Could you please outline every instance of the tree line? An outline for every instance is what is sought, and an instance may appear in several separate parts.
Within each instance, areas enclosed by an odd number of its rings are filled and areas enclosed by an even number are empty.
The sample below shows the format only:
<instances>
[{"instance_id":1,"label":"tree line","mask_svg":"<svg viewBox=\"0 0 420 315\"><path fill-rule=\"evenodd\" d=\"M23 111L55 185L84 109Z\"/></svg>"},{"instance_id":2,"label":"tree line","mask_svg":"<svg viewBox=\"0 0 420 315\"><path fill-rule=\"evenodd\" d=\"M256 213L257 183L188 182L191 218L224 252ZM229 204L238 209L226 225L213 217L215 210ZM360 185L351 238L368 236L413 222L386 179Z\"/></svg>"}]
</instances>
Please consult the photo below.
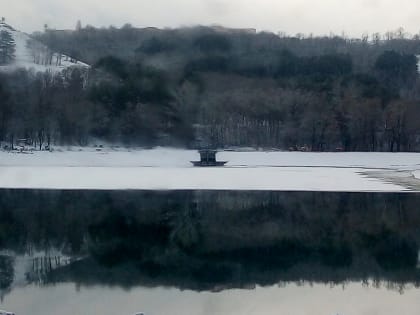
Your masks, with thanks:
<instances>
[{"instance_id":1,"label":"tree line","mask_svg":"<svg viewBox=\"0 0 420 315\"><path fill-rule=\"evenodd\" d=\"M42 74L21 70L12 74L3 74L0 79L0 141L12 144L19 138L30 139L39 147L52 144L87 144L97 140L143 146L164 145L195 147L209 146L220 147L248 146L285 149L361 151L420 151L420 127L417 122L420 116L420 90L416 55L420 50L420 39L415 36L408 38L400 31L391 36L354 39L336 36L324 37L291 36L200 27L162 30L150 28L137 29L127 25L121 28L99 29L79 26L75 31L63 32L47 30L34 36L50 48L94 65L88 73L72 68L61 74L46 73Z\"/></svg>"},{"instance_id":2,"label":"tree line","mask_svg":"<svg viewBox=\"0 0 420 315\"><path fill-rule=\"evenodd\" d=\"M14 39L12 35L9 30L5 29L4 29L0 31L0 65L7 65L13 62L15 59L16 44Z\"/></svg>"}]
</instances>

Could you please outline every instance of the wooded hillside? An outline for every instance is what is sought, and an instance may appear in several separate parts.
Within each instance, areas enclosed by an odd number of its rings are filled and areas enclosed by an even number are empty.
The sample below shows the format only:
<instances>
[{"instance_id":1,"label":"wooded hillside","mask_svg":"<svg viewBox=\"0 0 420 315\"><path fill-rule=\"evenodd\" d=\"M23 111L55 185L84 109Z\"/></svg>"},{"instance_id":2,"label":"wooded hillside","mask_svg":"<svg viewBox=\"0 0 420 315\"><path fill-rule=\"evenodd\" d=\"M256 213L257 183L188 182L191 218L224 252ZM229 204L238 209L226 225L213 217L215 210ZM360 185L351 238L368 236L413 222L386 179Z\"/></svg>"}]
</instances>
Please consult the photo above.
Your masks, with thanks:
<instances>
[{"instance_id":1,"label":"wooded hillside","mask_svg":"<svg viewBox=\"0 0 420 315\"><path fill-rule=\"evenodd\" d=\"M229 29L200 27L162 30L153 28L139 29L127 25L121 28L96 29L90 26L73 31L61 31L47 30L34 36L50 48L93 65L89 74L78 71L69 71L66 75L37 74L24 71L0 76L0 141L9 142L17 138L31 139L41 146L44 142L86 144L97 139L133 145L213 146L218 147L247 146L284 149L366 151L420 151L420 89L416 55L420 53L420 38L416 36L407 37L402 30L384 35L374 34L357 40L338 36L320 37L291 36Z\"/></svg>"}]
</instances>

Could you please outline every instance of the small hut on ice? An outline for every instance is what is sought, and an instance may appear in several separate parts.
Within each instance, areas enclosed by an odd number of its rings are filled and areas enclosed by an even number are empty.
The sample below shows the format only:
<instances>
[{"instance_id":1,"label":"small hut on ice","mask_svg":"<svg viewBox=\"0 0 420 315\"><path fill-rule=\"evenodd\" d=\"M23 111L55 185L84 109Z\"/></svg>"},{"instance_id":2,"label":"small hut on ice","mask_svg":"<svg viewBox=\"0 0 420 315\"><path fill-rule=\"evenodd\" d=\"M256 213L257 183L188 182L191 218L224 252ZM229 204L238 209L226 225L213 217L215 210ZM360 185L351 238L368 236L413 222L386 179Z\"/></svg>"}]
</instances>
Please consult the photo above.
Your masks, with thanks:
<instances>
[{"instance_id":1,"label":"small hut on ice","mask_svg":"<svg viewBox=\"0 0 420 315\"><path fill-rule=\"evenodd\" d=\"M191 162L194 166L201 167L206 167L223 166L228 162L226 161L217 161L216 158L217 150L212 150L207 149L203 150L199 150L200 157L200 161L191 161Z\"/></svg>"}]
</instances>

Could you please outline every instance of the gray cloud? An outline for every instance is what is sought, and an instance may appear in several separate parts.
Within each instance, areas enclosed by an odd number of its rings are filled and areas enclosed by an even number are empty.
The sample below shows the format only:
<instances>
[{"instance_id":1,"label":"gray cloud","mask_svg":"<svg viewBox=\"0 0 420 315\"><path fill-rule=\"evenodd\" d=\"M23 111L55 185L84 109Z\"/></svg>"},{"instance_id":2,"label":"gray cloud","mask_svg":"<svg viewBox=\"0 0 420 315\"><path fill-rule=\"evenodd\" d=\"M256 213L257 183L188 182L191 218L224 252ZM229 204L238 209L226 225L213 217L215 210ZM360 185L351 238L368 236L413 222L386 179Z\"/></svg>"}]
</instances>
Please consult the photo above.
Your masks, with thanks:
<instances>
[{"instance_id":1,"label":"gray cloud","mask_svg":"<svg viewBox=\"0 0 420 315\"><path fill-rule=\"evenodd\" d=\"M359 36L365 32L384 32L401 27L412 33L418 33L420 29L420 2L416 0L354 0L350 1L336 0L200 0L74 0L0 0L3 15L17 28L30 32L42 29L44 22L55 28L74 28L76 21L80 19L83 23L98 26L107 26L111 25L120 26L128 22L138 26L176 27L181 25L210 24L221 24L231 27L254 27L260 30L283 31L290 33L305 33L324 34L345 32L354 36Z\"/></svg>"},{"instance_id":2,"label":"gray cloud","mask_svg":"<svg viewBox=\"0 0 420 315\"><path fill-rule=\"evenodd\" d=\"M238 8L236 8L232 7L228 2L220 0L203 0L204 3L208 9L208 13L211 15L218 16L222 16L234 13L235 8L237 11Z\"/></svg>"}]
</instances>

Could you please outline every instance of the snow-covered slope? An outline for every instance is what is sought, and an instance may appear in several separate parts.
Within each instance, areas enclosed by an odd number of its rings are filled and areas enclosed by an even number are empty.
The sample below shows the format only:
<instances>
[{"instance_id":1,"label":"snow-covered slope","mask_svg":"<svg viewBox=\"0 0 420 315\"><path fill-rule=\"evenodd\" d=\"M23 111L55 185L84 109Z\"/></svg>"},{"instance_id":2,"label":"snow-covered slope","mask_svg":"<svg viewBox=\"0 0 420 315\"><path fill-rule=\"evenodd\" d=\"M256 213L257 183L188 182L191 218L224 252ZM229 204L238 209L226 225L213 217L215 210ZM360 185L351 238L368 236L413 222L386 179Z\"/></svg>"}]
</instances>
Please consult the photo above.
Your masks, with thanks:
<instances>
[{"instance_id":1,"label":"snow-covered slope","mask_svg":"<svg viewBox=\"0 0 420 315\"><path fill-rule=\"evenodd\" d=\"M419 75L420 73L420 55L416 55L417 59L417 68Z\"/></svg>"},{"instance_id":2,"label":"snow-covered slope","mask_svg":"<svg viewBox=\"0 0 420 315\"><path fill-rule=\"evenodd\" d=\"M11 34L15 42L15 59L11 64L0 66L0 71L12 71L19 68L32 69L43 72L49 70L55 72L59 72L70 67L78 67L86 69L89 68L89 65L71 58L65 55L51 51L47 46L33 39L28 35L15 29L6 23L0 23L0 31L6 31Z\"/></svg>"}]
</instances>

